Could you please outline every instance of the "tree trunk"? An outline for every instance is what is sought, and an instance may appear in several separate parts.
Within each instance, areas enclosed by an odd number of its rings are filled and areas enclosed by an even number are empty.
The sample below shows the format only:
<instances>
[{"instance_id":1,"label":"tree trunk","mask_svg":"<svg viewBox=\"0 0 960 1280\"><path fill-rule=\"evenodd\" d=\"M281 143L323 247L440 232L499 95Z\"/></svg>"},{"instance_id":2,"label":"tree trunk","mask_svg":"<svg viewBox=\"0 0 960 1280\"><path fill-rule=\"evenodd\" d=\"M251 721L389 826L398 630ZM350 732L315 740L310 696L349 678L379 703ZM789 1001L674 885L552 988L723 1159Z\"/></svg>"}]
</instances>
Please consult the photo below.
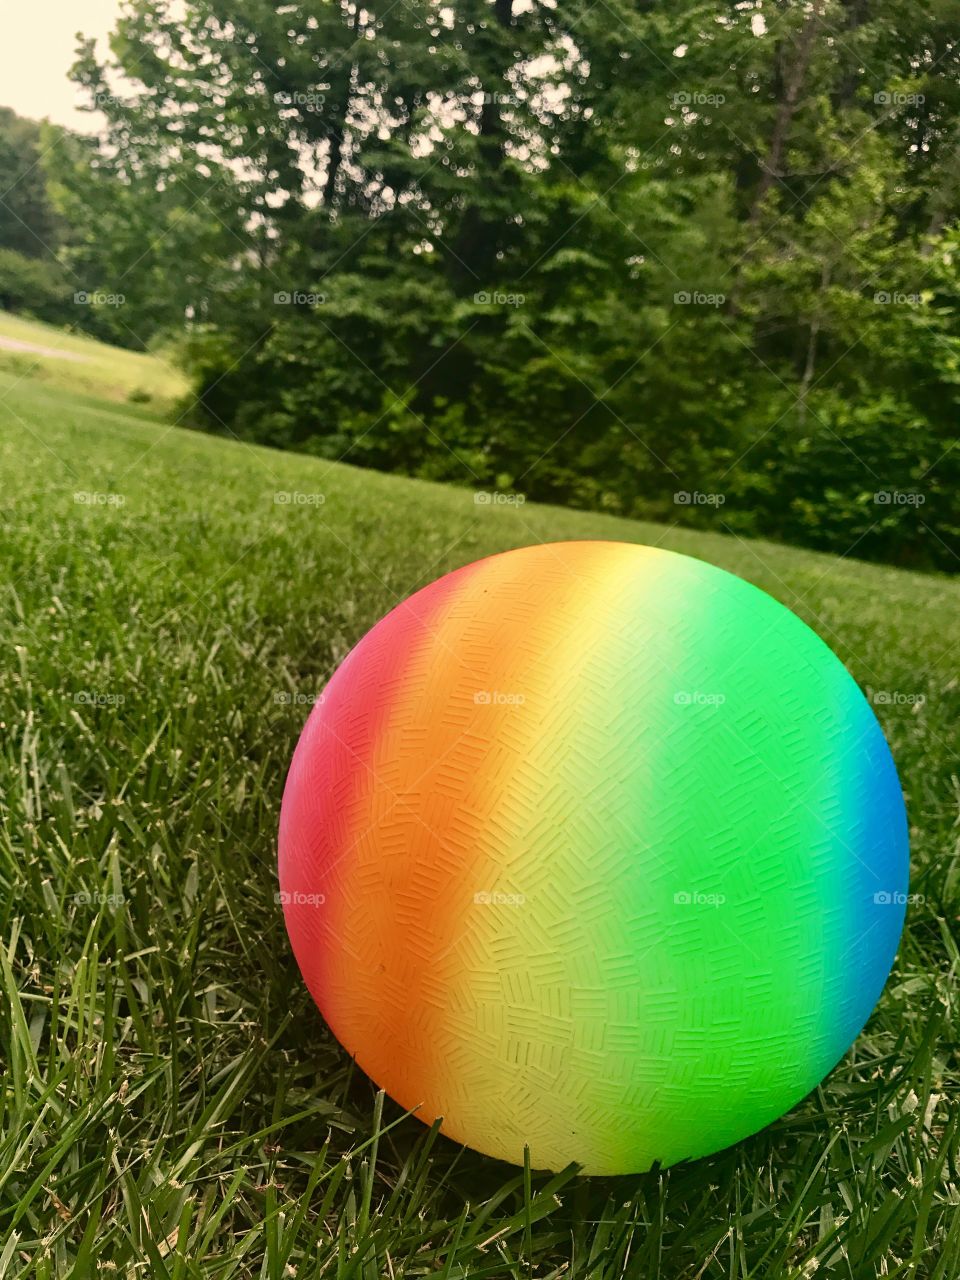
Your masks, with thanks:
<instances>
[{"instance_id":1,"label":"tree trunk","mask_svg":"<svg viewBox=\"0 0 960 1280\"><path fill-rule=\"evenodd\" d=\"M854 102L860 82L857 61L852 59L850 49L844 46L838 52L848 60L846 68L840 79L833 97L834 106L839 111L850 106ZM847 15L843 30L847 33L854 34L869 18L870 0L842 0Z\"/></svg>"},{"instance_id":2,"label":"tree trunk","mask_svg":"<svg viewBox=\"0 0 960 1280\"><path fill-rule=\"evenodd\" d=\"M807 396L813 382L816 364L818 338L822 323L822 295L829 286L831 278L831 267L829 262L824 262L821 271L821 299L819 299L811 319L808 339L806 360L799 388L797 400L798 418L801 425L805 423L807 410L806 405Z\"/></svg>"},{"instance_id":3,"label":"tree trunk","mask_svg":"<svg viewBox=\"0 0 960 1280\"><path fill-rule=\"evenodd\" d=\"M491 84L496 84L498 93L503 83L502 73L506 68L498 65L498 51L495 43L486 50L487 65L482 73L484 94L478 122L478 164L473 186L478 195L465 210L447 263L457 290L472 292L480 281L495 267L500 228L484 208L484 194L491 190L500 190L502 183L501 173L506 157L504 128L497 93L489 91ZM512 24L513 0L495 0L494 13L498 27L506 29Z\"/></svg>"},{"instance_id":4,"label":"tree trunk","mask_svg":"<svg viewBox=\"0 0 960 1280\"><path fill-rule=\"evenodd\" d=\"M750 225L755 225L760 219L765 198L775 181L782 177L783 157L791 126L805 80L822 14L824 0L812 0L811 7L799 34L795 57L789 72L785 75L783 96L777 110L767 158L762 164L760 177L749 220Z\"/></svg>"},{"instance_id":5,"label":"tree trunk","mask_svg":"<svg viewBox=\"0 0 960 1280\"><path fill-rule=\"evenodd\" d=\"M336 186L343 159L343 152L346 135L346 123L352 101L357 73L357 65L352 63L346 82L346 88L339 106L337 120L330 132L330 148L326 178L324 182L322 201L325 208L331 208L336 195ZM361 7L360 0L356 0L356 5L351 28L354 39L359 35Z\"/></svg>"}]
</instances>

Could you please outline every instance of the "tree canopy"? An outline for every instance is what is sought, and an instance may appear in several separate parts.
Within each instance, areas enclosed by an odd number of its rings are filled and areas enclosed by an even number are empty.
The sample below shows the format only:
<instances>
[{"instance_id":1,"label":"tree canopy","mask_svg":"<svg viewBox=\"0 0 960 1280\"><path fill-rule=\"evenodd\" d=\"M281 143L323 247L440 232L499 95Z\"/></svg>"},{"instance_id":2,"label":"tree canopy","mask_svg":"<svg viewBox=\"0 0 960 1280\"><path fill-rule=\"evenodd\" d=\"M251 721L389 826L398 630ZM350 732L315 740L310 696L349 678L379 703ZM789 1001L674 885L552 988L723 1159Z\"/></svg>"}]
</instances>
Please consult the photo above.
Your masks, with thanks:
<instances>
[{"instance_id":1,"label":"tree canopy","mask_svg":"<svg viewBox=\"0 0 960 1280\"><path fill-rule=\"evenodd\" d=\"M57 164L54 202L73 230L67 254L73 269L105 289L123 281L127 302L115 322L145 342L159 331L179 331L196 387L196 425L331 458L554 501L787 539L852 554L952 569L957 566L958 205L959 3L897 0L673 0L408 0L364 8L350 0L128 0L104 63L84 44L74 74L110 122L99 143L61 139L73 162Z\"/></svg>"}]
</instances>

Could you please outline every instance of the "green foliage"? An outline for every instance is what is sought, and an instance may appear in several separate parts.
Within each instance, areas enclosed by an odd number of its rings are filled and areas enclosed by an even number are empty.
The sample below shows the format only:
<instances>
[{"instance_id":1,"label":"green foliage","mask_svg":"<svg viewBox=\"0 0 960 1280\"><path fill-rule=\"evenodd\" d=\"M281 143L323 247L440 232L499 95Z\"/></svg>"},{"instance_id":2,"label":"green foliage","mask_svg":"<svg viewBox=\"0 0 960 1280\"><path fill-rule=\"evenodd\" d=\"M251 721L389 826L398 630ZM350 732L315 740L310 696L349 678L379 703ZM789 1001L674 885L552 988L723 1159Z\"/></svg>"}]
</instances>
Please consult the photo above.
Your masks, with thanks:
<instances>
[{"instance_id":1,"label":"green foliage","mask_svg":"<svg viewBox=\"0 0 960 1280\"><path fill-rule=\"evenodd\" d=\"M30 257L10 248L0 248L0 309L18 312L28 312L39 319L56 320L65 314L65 297L68 286L66 275L57 262L51 259Z\"/></svg>"},{"instance_id":2,"label":"green foliage","mask_svg":"<svg viewBox=\"0 0 960 1280\"><path fill-rule=\"evenodd\" d=\"M44 149L41 126L32 121L19 117L9 108L0 106L0 249L16 252L27 258L49 260L55 259L63 230L49 196L43 167Z\"/></svg>"},{"instance_id":3,"label":"green foliage","mask_svg":"<svg viewBox=\"0 0 960 1280\"><path fill-rule=\"evenodd\" d=\"M85 45L74 74L110 117L108 139L61 166L55 201L71 228L69 262L90 282L127 281L130 303L116 318L116 341L184 328L198 402L190 417L210 429L384 469L474 485L504 478L533 497L580 506L704 522L910 564L955 568L957 433L957 210L960 199L958 0L915 6L900 0L785 0L777 5L690 0L671 5L500 0L410 1L375 12L347 1L290 5L274 0L130 0L104 66ZM872 495L915 486L893 517Z\"/></svg>"}]
</instances>

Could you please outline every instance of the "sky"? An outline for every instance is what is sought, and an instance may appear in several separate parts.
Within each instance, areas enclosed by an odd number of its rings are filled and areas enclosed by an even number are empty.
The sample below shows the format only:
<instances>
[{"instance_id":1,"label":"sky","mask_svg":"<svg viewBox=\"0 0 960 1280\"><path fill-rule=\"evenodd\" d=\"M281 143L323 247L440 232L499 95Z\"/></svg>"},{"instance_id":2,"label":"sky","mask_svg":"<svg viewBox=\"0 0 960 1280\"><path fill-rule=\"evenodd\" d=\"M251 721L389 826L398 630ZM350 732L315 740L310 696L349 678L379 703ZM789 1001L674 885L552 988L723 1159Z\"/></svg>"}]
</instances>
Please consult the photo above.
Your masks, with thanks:
<instances>
[{"instance_id":1,"label":"sky","mask_svg":"<svg viewBox=\"0 0 960 1280\"><path fill-rule=\"evenodd\" d=\"M102 115L78 110L82 96L66 75L75 58L77 32L97 38L101 53L106 51L106 37L113 30L121 10L121 0L0 0L0 106L11 106L18 114L38 120L48 117L55 122L83 132L97 132L104 123ZM754 15L754 33L760 35L765 30L762 16ZM681 46L677 56L686 52L686 46Z\"/></svg>"},{"instance_id":2,"label":"sky","mask_svg":"<svg viewBox=\"0 0 960 1280\"><path fill-rule=\"evenodd\" d=\"M78 89L66 77L75 57L77 31L98 38L102 51L106 48L105 37L113 28L121 10L121 0L0 0L0 105L12 107L18 114L35 119L49 118L55 122L83 132L94 132L103 120L98 115L79 111L76 107L82 99Z\"/></svg>"}]
</instances>

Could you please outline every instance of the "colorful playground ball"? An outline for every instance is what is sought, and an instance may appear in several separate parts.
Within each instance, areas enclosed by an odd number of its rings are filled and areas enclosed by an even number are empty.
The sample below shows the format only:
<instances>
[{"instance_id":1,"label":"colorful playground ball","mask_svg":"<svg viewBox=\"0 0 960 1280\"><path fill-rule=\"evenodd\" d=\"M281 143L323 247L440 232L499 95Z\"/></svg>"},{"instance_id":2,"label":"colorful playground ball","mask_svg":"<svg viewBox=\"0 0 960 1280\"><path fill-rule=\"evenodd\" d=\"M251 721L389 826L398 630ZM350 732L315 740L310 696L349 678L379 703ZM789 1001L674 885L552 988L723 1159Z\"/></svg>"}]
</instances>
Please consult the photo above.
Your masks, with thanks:
<instances>
[{"instance_id":1,"label":"colorful playground ball","mask_svg":"<svg viewBox=\"0 0 960 1280\"><path fill-rule=\"evenodd\" d=\"M897 773L878 721L845 666L804 622L757 587L697 559L645 546L585 540L534 546L499 554L449 573L396 606L348 654L312 711L292 761L282 805L278 874L287 927L306 984L334 1034L363 1070L397 1102L456 1141L508 1161L556 1170L576 1161L587 1174L623 1174L713 1153L766 1126L803 1098L843 1056L881 994L898 946L908 885L908 833Z\"/></svg>"}]
</instances>

